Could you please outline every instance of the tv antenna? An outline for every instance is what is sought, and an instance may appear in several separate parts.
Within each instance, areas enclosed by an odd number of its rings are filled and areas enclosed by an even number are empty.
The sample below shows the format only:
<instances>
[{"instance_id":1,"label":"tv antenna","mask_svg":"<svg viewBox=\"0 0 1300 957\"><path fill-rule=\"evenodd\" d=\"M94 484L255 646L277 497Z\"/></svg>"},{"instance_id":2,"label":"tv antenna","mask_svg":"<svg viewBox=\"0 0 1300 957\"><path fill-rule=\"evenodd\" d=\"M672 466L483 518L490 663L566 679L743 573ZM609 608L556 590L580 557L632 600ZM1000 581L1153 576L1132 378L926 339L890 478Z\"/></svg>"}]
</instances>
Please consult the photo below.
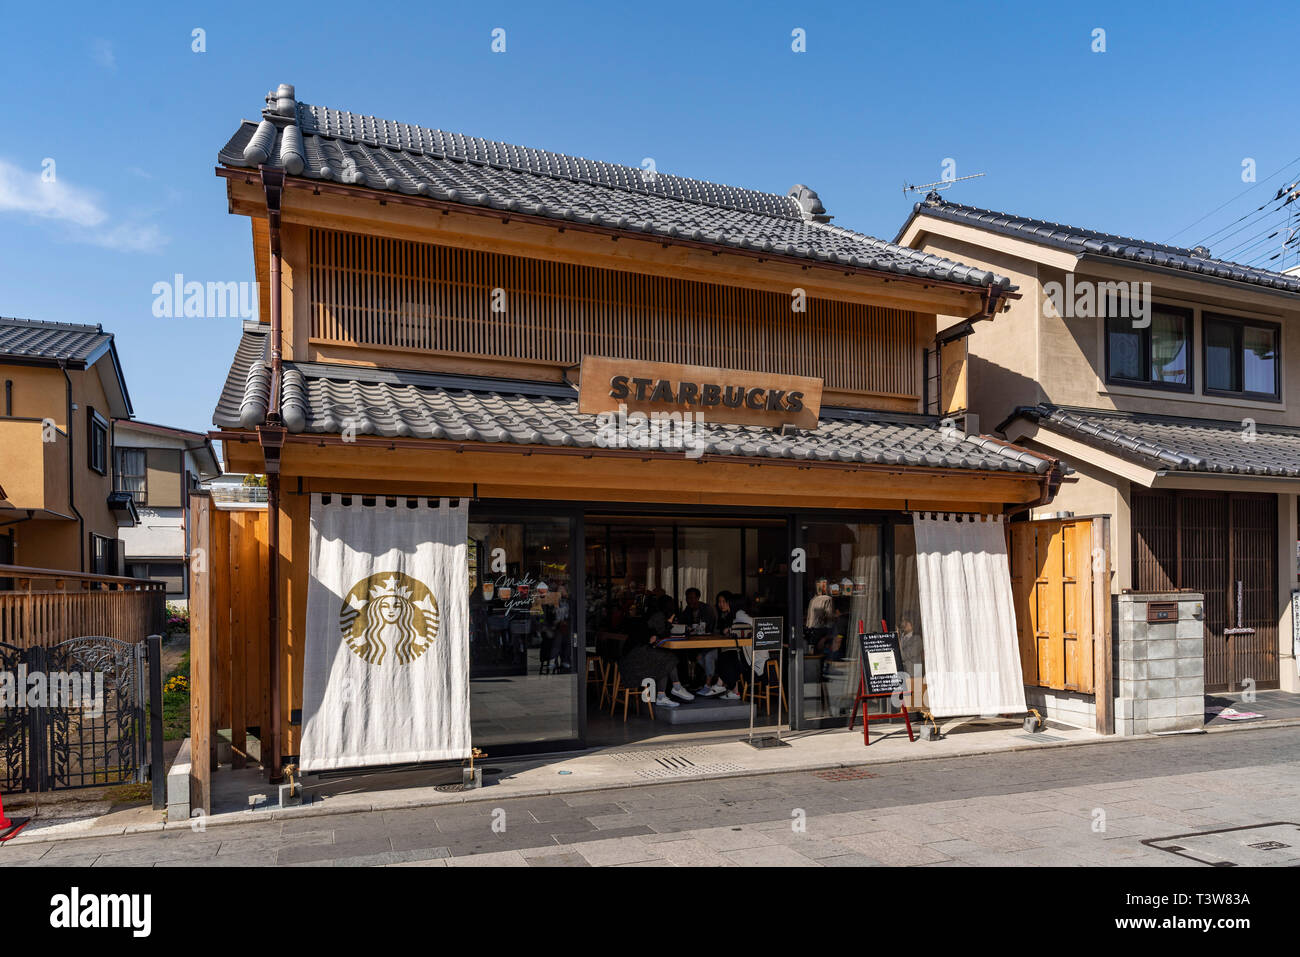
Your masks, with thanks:
<instances>
[{"instance_id":1,"label":"tv antenna","mask_svg":"<svg viewBox=\"0 0 1300 957\"><path fill-rule=\"evenodd\" d=\"M918 185L905 184L903 190L904 196L910 192L928 191L932 190L937 191L941 191L946 189L961 181L967 180L984 176L986 173L980 172L937 182Z\"/></svg>"}]
</instances>

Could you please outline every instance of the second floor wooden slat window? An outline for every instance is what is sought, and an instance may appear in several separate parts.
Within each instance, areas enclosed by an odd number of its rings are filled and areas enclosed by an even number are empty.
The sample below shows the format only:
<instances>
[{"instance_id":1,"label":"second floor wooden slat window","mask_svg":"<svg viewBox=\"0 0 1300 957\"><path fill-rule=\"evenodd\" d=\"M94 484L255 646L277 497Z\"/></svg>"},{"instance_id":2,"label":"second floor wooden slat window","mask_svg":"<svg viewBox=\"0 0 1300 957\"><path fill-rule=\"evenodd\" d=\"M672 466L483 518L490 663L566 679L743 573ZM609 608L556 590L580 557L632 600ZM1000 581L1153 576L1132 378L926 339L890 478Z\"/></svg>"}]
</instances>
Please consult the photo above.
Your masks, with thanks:
<instances>
[{"instance_id":1,"label":"second floor wooden slat window","mask_svg":"<svg viewBox=\"0 0 1300 957\"><path fill-rule=\"evenodd\" d=\"M918 395L917 315L912 312L808 297L806 312L794 311L791 294L641 274L312 228L309 239L311 338L319 341L570 366L590 354L822 377L828 390L906 397Z\"/></svg>"}]
</instances>

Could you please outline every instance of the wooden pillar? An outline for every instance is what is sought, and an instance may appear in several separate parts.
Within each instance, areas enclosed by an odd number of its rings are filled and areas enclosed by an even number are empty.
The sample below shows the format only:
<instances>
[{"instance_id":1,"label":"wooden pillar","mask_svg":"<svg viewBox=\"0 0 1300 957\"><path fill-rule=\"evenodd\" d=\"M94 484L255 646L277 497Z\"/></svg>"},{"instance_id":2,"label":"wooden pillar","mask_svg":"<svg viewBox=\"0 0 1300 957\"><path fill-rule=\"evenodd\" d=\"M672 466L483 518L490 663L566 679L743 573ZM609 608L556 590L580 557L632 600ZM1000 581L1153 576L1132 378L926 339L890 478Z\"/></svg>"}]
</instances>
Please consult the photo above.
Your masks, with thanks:
<instances>
[{"instance_id":1,"label":"wooden pillar","mask_svg":"<svg viewBox=\"0 0 1300 957\"><path fill-rule=\"evenodd\" d=\"M1094 681L1093 685L1096 710L1096 731L1101 734L1114 734L1114 698L1112 644L1111 545L1111 518L1104 516L1092 519L1092 573Z\"/></svg>"},{"instance_id":2,"label":"wooden pillar","mask_svg":"<svg viewBox=\"0 0 1300 957\"><path fill-rule=\"evenodd\" d=\"M197 810L206 815L211 813L211 784L212 756L215 744L213 733L213 662L212 658L213 614L210 536L211 500L207 492L191 494L190 513L194 521L190 562L190 625L191 633L190 658L191 734L190 809L192 816Z\"/></svg>"}]
</instances>

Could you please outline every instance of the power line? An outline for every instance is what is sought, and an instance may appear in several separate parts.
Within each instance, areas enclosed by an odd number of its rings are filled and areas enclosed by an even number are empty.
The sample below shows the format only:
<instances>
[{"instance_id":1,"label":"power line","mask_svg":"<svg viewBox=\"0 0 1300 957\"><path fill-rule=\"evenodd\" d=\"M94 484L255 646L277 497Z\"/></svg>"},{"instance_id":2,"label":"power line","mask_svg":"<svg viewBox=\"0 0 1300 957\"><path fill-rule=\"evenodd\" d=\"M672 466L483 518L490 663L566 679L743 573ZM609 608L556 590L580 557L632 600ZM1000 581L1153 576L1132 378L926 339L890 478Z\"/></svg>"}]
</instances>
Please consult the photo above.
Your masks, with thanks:
<instances>
[{"instance_id":1,"label":"power line","mask_svg":"<svg viewBox=\"0 0 1300 957\"><path fill-rule=\"evenodd\" d=\"M1286 209L1300 193L1296 193L1296 186L1300 184L1299 180L1280 189L1275 197L1249 215L1253 217L1263 213L1254 222L1242 225L1218 238L1222 242L1248 229L1259 227L1261 223L1268 221L1270 216L1281 213L1283 222L1289 214ZM1215 258L1226 258L1246 246L1250 245L1252 241L1276 226L1271 224L1248 235ZM1201 245L1208 245L1208 241L1202 241Z\"/></svg>"},{"instance_id":2,"label":"power line","mask_svg":"<svg viewBox=\"0 0 1300 957\"><path fill-rule=\"evenodd\" d=\"M1173 239L1197 225L1224 208L1233 203L1254 189L1285 172L1286 170L1300 162L1300 155L1270 176L1253 184L1238 194L1192 223L1171 235L1165 242L1170 243Z\"/></svg>"}]
</instances>

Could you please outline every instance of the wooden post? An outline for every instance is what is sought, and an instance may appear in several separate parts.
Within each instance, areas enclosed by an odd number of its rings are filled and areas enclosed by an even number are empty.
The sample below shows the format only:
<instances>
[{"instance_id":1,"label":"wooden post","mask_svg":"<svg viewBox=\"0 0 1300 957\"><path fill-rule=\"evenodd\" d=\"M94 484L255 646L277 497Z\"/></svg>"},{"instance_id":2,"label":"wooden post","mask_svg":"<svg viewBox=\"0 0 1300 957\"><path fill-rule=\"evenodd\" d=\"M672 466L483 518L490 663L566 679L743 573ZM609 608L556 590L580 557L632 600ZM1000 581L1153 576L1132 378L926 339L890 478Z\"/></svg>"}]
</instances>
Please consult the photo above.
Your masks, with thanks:
<instances>
[{"instance_id":1,"label":"wooden post","mask_svg":"<svg viewBox=\"0 0 1300 957\"><path fill-rule=\"evenodd\" d=\"M147 637L149 680L150 727L149 731L152 801L154 810L163 810L166 806L165 782L166 776L163 752L163 684L161 646L161 635L152 634Z\"/></svg>"},{"instance_id":2,"label":"wooden post","mask_svg":"<svg viewBox=\"0 0 1300 957\"><path fill-rule=\"evenodd\" d=\"M212 669L213 603L210 591L212 579L210 538L212 505L208 493L193 493L191 497L190 513L194 521L190 567L191 692L191 734L190 811L211 814L211 781L213 741L212 728Z\"/></svg>"},{"instance_id":3,"label":"wooden post","mask_svg":"<svg viewBox=\"0 0 1300 957\"><path fill-rule=\"evenodd\" d=\"M1112 638L1111 564L1110 545L1111 523L1109 516L1092 518L1091 540L1094 571L1092 575L1094 680L1093 684L1096 712L1096 732L1107 735L1114 734ZM1095 570L1100 557L1101 570Z\"/></svg>"}]
</instances>

